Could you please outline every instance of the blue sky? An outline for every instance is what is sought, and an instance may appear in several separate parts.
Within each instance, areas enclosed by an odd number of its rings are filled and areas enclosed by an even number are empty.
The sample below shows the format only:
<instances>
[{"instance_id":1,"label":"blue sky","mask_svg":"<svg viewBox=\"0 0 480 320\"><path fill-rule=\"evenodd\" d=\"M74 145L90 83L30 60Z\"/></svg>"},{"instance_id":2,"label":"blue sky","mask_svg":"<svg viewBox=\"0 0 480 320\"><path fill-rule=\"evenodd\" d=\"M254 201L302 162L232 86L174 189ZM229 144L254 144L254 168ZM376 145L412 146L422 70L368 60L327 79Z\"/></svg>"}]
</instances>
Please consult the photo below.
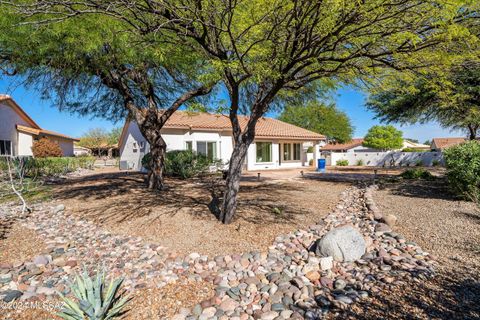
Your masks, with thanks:
<instances>
[{"instance_id":1,"label":"blue sky","mask_svg":"<svg viewBox=\"0 0 480 320\"><path fill-rule=\"evenodd\" d=\"M122 123L113 123L103 119L84 117L74 114L59 111L54 107L50 101L46 101L41 99L39 94L32 89L30 90L16 84L12 78L0 78L0 93L11 95L20 106L43 128L76 137L80 136L89 129L99 127L108 130L116 126L122 126ZM361 91L351 88L345 88L337 91L334 97L338 107L347 113L350 118L355 128L354 137L363 137L371 126L381 123L374 119L374 114L365 109L364 103L366 97ZM395 126L404 132L404 137L418 139L420 142L437 137L464 136L461 132L451 132L450 130L441 128L438 124L434 123L421 125Z\"/></svg>"}]
</instances>

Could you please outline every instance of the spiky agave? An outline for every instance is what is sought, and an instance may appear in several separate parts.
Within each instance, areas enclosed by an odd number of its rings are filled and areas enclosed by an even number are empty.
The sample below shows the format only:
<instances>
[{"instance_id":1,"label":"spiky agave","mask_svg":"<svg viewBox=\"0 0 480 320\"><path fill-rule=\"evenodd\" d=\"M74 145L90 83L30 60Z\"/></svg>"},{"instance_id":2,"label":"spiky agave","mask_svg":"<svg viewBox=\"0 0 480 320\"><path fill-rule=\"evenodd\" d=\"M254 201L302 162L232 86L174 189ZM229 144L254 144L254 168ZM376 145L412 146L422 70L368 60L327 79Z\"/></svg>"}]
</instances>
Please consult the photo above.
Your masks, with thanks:
<instances>
[{"instance_id":1,"label":"spiky agave","mask_svg":"<svg viewBox=\"0 0 480 320\"><path fill-rule=\"evenodd\" d=\"M75 282L70 284L73 295L77 298L78 303L64 296L60 293L59 294L64 303L64 307L58 315L65 320L103 320L114 319L124 314L124 309L127 303L131 300L130 296L125 294L125 291L121 291L121 287L124 280L123 278L116 279L112 279L107 288L105 285L105 269L98 270L95 278L91 278L88 273L85 267L83 273L75 276Z\"/></svg>"}]
</instances>

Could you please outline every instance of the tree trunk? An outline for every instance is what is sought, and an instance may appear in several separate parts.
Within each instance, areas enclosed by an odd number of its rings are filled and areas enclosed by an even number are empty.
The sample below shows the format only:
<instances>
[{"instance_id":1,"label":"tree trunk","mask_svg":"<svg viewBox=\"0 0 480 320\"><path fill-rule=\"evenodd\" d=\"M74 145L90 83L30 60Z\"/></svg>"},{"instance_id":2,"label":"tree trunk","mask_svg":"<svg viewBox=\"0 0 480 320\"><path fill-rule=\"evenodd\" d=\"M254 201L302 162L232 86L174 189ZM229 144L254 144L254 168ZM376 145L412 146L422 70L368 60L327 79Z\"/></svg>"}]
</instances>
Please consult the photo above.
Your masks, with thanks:
<instances>
[{"instance_id":1,"label":"tree trunk","mask_svg":"<svg viewBox=\"0 0 480 320\"><path fill-rule=\"evenodd\" d=\"M230 161L228 173L226 181L226 189L224 195L223 203L223 207L219 219L225 224L231 223L236 211L237 205L237 196L239 191L240 185L240 181L242 169L247 153L248 148L250 143L243 141L235 144L233 150L232 155Z\"/></svg>"},{"instance_id":2,"label":"tree trunk","mask_svg":"<svg viewBox=\"0 0 480 320\"><path fill-rule=\"evenodd\" d=\"M477 136L477 134L478 126L470 125L468 125L469 133L469 140L475 140Z\"/></svg>"},{"instance_id":3,"label":"tree trunk","mask_svg":"<svg viewBox=\"0 0 480 320\"><path fill-rule=\"evenodd\" d=\"M162 190L164 186L164 173L166 148L166 144L159 143L157 144L150 144L150 150L151 158L150 169L148 173L148 189L155 190Z\"/></svg>"}]
</instances>

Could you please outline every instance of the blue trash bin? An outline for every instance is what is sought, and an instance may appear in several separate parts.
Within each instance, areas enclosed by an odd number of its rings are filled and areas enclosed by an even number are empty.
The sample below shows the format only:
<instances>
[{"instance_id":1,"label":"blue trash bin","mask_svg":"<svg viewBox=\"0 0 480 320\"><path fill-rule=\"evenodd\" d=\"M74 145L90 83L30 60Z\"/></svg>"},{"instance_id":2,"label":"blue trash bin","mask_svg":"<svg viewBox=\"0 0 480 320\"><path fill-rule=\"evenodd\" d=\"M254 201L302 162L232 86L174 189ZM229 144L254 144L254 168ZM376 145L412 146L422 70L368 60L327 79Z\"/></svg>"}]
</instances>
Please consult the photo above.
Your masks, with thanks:
<instances>
[{"instance_id":1,"label":"blue trash bin","mask_svg":"<svg viewBox=\"0 0 480 320\"><path fill-rule=\"evenodd\" d=\"M318 159L317 162L317 171L320 172L325 172L326 168L326 159Z\"/></svg>"}]
</instances>

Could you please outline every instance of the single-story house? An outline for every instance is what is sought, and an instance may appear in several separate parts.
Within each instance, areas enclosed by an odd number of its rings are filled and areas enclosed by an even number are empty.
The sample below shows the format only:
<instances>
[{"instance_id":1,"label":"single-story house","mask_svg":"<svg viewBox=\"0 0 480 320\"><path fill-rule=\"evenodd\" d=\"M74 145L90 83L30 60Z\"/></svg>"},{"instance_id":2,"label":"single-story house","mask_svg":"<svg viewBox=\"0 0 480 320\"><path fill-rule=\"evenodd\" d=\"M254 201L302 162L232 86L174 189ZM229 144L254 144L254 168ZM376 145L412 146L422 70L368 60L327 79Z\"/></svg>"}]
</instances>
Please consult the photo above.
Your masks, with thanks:
<instances>
[{"instance_id":1,"label":"single-story house","mask_svg":"<svg viewBox=\"0 0 480 320\"><path fill-rule=\"evenodd\" d=\"M364 139L362 138L353 138L353 139L347 142L343 143L331 142L322 147L321 150L322 153L335 152L364 152L362 151L376 152L377 150L372 149L364 147L363 144Z\"/></svg>"},{"instance_id":2,"label":"single-story house","mask_svg":"<svg viewBox=\"0 0 480 320\"><path fill-rule=\"evenodd\" d=\"M408 148L408 149L412 149L420 151L430 151L431 149L429 145L427 145L419 143L406 139L404 139L403 144L402 150Z\"/></svg>"},{"instance_id":3,"label":"single-story house","mask_svg":"<svg viewBox=\"0 0 480 320\"><path fill-rule=\"evenodd\" d=\"M56 142L60 145L64 156L74 156L74 142L79 140L59 133L43 129L8 95L0 95L0 156L10 155L11 156L33 156L32 149L33 142L41 138L46 138Z\"/></svg>"},{"instance_id":4,"label":"single-story house","mask_svg":"<svg viewBox=\"0 0 480 320\"><path fill-rule=\"evenodd\" d=\"M451 137L449 138L433 138L430 146L432 151L441 151L448 148L462 143L468 140L466 138L458 137Z\"/></svg>"},{"instance_id":5,"label":"single-story house","mask_svg":"<svg viewBox=\"0 0 480 320\"><path fill-rule=\"evenodd\" d=\"M88 148L77 145L74 145L74 155L77 156L87 156L92 154L92 150Z\"/></svg>"},{"instance_id":6,"label":"single-story house","mask_svg":"<svg viewBox=\"0 0 480 320\"><path fill-rule=\"evenodd\" d=\"M257 122L255 140L249 147L245 165L245 169L250 170L276 169L283 168L294 168L308 166L307 153L308 147L313 146L315 151L314 158L319 158L319 146L325 144L326 136L271 118L262 118ZM220 160L225 164L229 161L233 148L233 141L231 124L228 116L220 114L200 113L181 111L176 111L163 127L162 134L167 146L167 150L184 150L189 149L206 155L211 158ZM120 151L120 169L142 170L141 161L144 155L149 152L149 145L141 133L137 124L133 121L127 120L123 128L119 143ZM242 126L246 125L248 117L240 115L239 119Z\"/></svg>"}]
</instances>

